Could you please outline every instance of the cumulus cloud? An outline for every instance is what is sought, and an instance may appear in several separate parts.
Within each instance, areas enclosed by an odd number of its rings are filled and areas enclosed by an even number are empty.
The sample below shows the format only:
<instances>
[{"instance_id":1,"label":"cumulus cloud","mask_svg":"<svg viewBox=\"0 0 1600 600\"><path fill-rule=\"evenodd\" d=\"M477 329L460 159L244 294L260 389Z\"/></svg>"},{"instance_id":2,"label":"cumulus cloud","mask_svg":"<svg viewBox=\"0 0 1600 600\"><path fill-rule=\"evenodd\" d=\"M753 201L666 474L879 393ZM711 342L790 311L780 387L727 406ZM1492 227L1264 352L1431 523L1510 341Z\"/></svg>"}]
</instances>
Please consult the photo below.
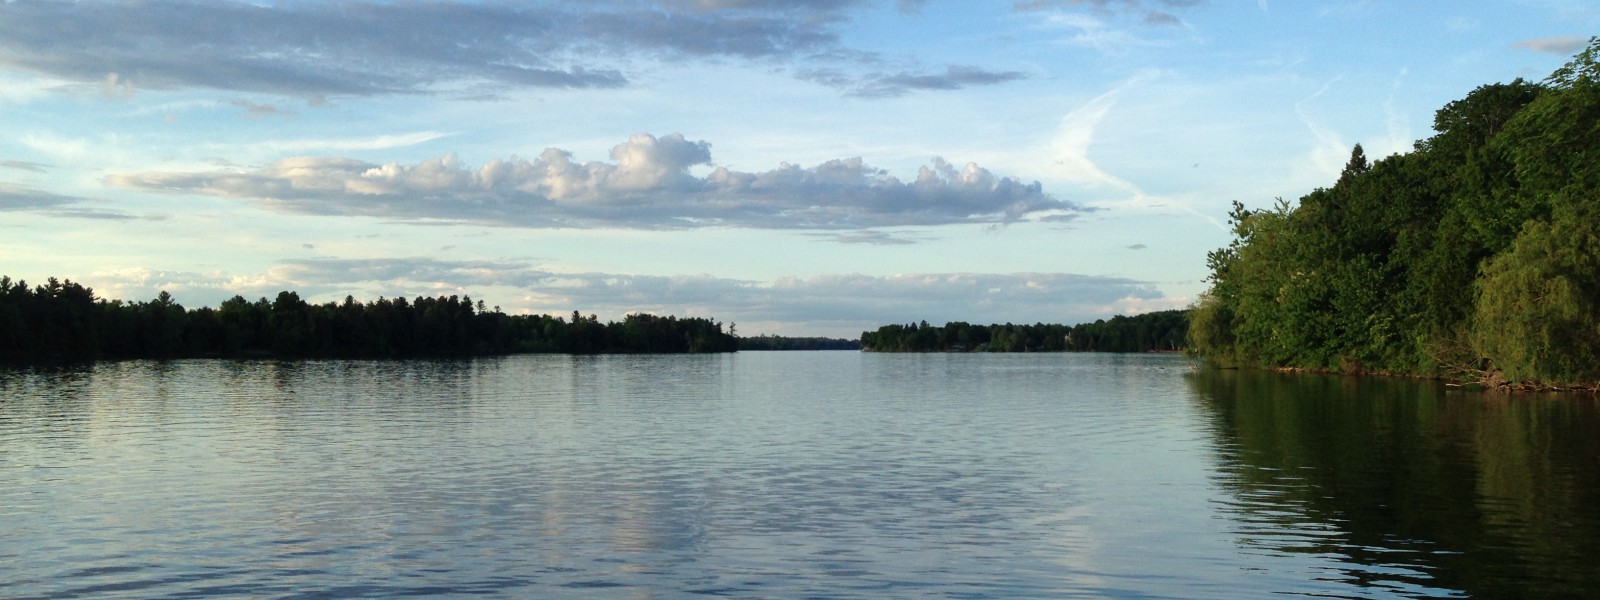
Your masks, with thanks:
<instances>
[{"instance_id":1,"label":"cumulus cloud","mask_svg":"<svg viewBox=\"0 0 1600 600\"><path fill-rule=\"evenodd\" d=\"M647 275L557 272L537 266L505 261L440 260L436 258L288 259L258 275L164 272L141 268L106 271L81 280L105 297L144 299L166 290L188 303L214 303L238 293L249 298L271 295L288 288L314 301L334 301L352 293L362 298L452 294L468 295L506 310L561 315L576 310L618 320L630 312L712 317L740 324L740 330L751 335L782 327L791 333L855 336L858 332L886 324L925 320L937 323L950 321L1036 323L1077 323L1124 314L1183 307L1187 300L1167 297L1148 283L1130 279L1059 273L937 273L882 275L844 274L756 282L705 275Z\"/></svg>"},{"instance_id":2,"label":"cumulus cloud","mask_svg":"<svg viewBox=\"0 0 1600 600\"><path fill-rule=\"evenodd\" d=\"M692 174L690 168L711 165L710 144L675 134L659 137L638 133L612 149L610 162L578 162L569 151L552 148L533 159L497 159L476 167L464 165L453 155L412 164L377 164L341 157L295 157L253 171L157 172L115 175L106 179L109 185L154 191L199 194L258 200L273 209L299 214L369 216L414 221L468 222L538 228L615 228L670 229L708 227L829 230L968 223L1002 223L1079 211L1081 207L1046 194L1039 183L1000 176L971 162L960 168L937 157L907 182L854 158L831 160L808 168L786 163L766 172L752 173L716 167L703 176Z\"/></svg>"},{"instance_id":3,"label":"cumulus cloud","mask_svg":"<svg viewBox=\"0 0 1600 600\"><path fill-rule=\"evenodd\" d=\"M628 85L639 60L736 59L778 66L855 52L842 44L839 31L855 11L876 4L861 0L784 1L772 0L613 0L590 2L485 3L460 1L428 2L251 3L232 1L154 0L142 2L70 2L27 0L6 3L0 14L0 66L99 87L109 96L128 96L136 90L197 88L309 97L432 92L455 88L615 88ZM922 0L898 0L901 12L916 12Z\"/></svg>"},{"instance_id":4,"label":"cumulus cloud","mask_svg":"<svg viewBox=\"0 0 1600 600\"><path fill-rule=\"evenodd\" d=\"M214 306L237 293L253 297L269 295L268 288L289 289L275 286L284 282L269 282L263 277L232 277L221 271L195 272L161 270L144 267L122 267L96 271L84 276L75 276L69 278L92 289L97 298L130 301L143 301L153 299L163 291L169 292L181 303L191 307L206 305Z\"/></svg>"},{"instance_id":5,"label":"cumulus cloud","mask_svg":"<svg viewBox=\"0 0 1600 600\"><path fill-rule=\"evenodd\" d=\"M1573 35L1532 39L1520 41L1513 44L1513 48L1525 49L1537 52L1551 53L1565 56L1573 54L1585 48L1589 42L1589 38L1585 36Z\"/></svg>"}]
</instances>

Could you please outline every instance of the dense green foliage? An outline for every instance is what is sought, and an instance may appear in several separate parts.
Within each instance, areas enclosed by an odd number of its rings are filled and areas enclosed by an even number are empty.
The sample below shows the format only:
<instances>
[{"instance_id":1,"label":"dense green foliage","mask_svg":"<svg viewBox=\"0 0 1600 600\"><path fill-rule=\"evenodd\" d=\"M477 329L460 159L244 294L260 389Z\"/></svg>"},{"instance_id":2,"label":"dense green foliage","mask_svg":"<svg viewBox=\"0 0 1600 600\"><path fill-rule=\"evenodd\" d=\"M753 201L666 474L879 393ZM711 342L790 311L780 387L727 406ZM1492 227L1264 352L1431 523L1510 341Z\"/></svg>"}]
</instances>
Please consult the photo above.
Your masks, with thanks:
<instances>
[{"instance_id":1,"label":"dense green foliage","mask_svg":"<svg viewBox=\"0 0 1600 600\"><path fill-rule=\"evenodd\" d=\"M738 350L767 351L813 350L861 350L860 341L840 338L810 337L792 337L768 335L760 335L753 337L739 337L738 344Z\"/></svg>"},{"instance_id":2,"label":"dense green foliage","mask_svg":"<svg viewBox=\"0 0 1600 600\"><path fill-rule=\"evenodd\" d=\"M1188 326L1187 311L1172 310L1148 313L1136 316L1121 316L1073 326L1054 324L1015 325L974 325L963 322L950 322L941 327L931 326L926 322L904 325L886 325L873 332L862 332L861 347L868 351L903 352L986 351L993 352L1074 351L1125 352L1169 351L1181 349Z\"/></svg>"},{"instance_id":3,"label":"dense green foliage","mask_svg":"<svg viewBox=\"0 0 1600 600\"><path fill-rule=\"evenodd\" d=\"M1600 379L1600 213L1600 43L1597 37L1585 51L1541 84L1522 80L1482 86L1436 112L1434 136L1416 143L1414 151L1369 163L1359 145L1333 187L1310 192L1295 207L1281 200L1272 209L1248 210L1236 202L1232 217L1236 240L1208 256L1211 286L1193 312L1189 347L1223 366L1288 367L1349 372L1378 372L1549 385L1592 385Z\"/></svg>"},{"instance_id":4,"label":"dense green foliage","mask_svg":"<svg viewBox=\"0 0 1600 600\"><path fill-rule=\"evenodd\" d=\"M185 309L164 291L153 301L128 303L116 300L97 300L91 290L78 284L50 279L47 284L31 288L24 282L0 276L0 363L47 363L103 359L215 357L348 358L456 357L531 352L564 353L671 353L736 351L738 339L713 320L633 314L618 322L601 323L592 315L586 318L575 311L570 320L544 315L510 315L458 296L382 299L362 304L347 296L342 303L309 304L294 292L282 291L271 303L264 297L253 302L237 296L214 308Z\"/></svg>"}]
</instances>

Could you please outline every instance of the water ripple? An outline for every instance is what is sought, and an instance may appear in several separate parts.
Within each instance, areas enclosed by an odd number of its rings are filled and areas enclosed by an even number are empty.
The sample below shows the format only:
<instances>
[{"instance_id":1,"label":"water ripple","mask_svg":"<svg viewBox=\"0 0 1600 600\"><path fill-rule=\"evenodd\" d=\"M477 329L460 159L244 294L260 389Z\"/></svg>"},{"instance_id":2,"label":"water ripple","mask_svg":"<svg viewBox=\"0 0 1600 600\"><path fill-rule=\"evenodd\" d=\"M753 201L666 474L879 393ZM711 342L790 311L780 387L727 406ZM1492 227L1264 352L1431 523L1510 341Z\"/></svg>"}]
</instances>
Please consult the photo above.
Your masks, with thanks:
<instances>
[{"instance_id":1,"label":"water ripple","mask_svg":"<svg viewBox=\"0 0 1600 600\"><path fill-rule=\"evenodd\" d=\"M618 597L1038 598L1459 597L1460 563L1481 551L1409 533L1396 508L1356 503L1328 464L1302 459L1313 447L1273 445L1285 434L1242 427L1195 389L1181 357L1128 356L745 353L710 357L516 357L470 361L111 363L80 370L0 372L0 582L0 596L15 598L269 597L308 598L415 596ZM1485 547L1510 564L1537 559L1542 522L1525 518L1515 480L1482 482L1472 510L1493 520ZM1539 476L1571 486L1588 480L1581 464L1559 463ZM1368 484L1384 472L1364 465Z\"/></svg>"}]
</instances>

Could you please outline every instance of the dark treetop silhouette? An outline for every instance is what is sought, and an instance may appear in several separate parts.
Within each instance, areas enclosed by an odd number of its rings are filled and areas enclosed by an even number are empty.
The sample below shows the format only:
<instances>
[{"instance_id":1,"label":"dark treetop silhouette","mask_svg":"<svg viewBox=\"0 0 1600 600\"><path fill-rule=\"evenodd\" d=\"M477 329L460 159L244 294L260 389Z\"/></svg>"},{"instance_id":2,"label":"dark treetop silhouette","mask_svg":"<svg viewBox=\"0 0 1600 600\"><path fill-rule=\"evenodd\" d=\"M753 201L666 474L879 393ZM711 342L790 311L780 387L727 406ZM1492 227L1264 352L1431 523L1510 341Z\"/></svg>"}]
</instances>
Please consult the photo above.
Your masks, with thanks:
<instances>
[{"instance_id":1,"label":"dark treetop silhouette","mask_svg":"<svg viewBox=\"0 0 1600 600\"><path fill-rule=\"evenodd\" d=\"M238 295L214 308L184 309L166 291L147 303L96 299L92 290L72 282L49 279L46 284L30 288L27 283L0 276L0 363L80 362L101 359L221 357L236 358L360 358L457 357L519 353L687 353L736 351L738 339L715 320L634 314L619 322L600 323L595 316L584 317L575 310L570 319L541 315L509 315L464 296L400 298L359 303L347 296L342 303L309 304L291 291L280 292L272 302L264 298L251 302Z\"/></svg>"}]
</instances>

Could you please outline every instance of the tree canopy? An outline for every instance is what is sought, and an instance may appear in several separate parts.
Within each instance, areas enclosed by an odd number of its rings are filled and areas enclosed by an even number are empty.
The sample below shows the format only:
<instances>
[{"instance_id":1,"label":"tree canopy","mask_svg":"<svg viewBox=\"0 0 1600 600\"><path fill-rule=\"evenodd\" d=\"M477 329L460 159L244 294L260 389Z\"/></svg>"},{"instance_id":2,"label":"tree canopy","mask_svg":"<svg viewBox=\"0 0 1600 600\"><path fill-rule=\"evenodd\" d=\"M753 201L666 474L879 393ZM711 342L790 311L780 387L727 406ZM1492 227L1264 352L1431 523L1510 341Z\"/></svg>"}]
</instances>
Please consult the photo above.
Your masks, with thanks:
<instances>
[{"instance_id":1,"label":"tree canopy","mask_svg":"<svg viewBox=\"0 0 1600 600\"><path fill-rule=\"evenodd\" d=\"M860 342L856 340L837 338L815 337L801 337L766 335L759 335L752 337L740 337L738 341L738 350L769 351L837 350L861 350Z\"/></svg>"},{"instance_id":2,"label":"tree canopy","mask_svg":"<svg viewBox=\"0 0 1600 600\"><path fill-rule=\"evenodd\" d=\"M1004 352L1073 351L1126 352L1174 351L1182 348L1188 326L1187 311L1169 310L1133 316L1116 316L1110 319L1070 326L1057 324L1004 324L976 325L964 322L951 322L941 326L931 326L926 321L902 325L886 325L873 332L862 332L861 345L864 350L887 352L960 352L971 351Z\"/></svg>"},{"instance_id":3,"label":"tree canopy","mask_svg":"<svg viewBox=\"0 0 1600 600\"><path fill-rule=\"evenodd\" d=\"M1413 151L1369 163L1359 144L1334 186L1312 191L1293 204L1280 200L1271 208L1251 210L1236 202L1231 217L1235 241L1208 256L1211 286L1193 310L1188 346L1195 352L1225 366L1288 367L1347 372L1378 372L1543 386L1594 387L1600 378L1600 219L1600 38L1593 38L1586 50L1542 82L1516 81L1482 86L1436 112L1434 136L1416 143Z\"/></svg>"}]
</instances>

